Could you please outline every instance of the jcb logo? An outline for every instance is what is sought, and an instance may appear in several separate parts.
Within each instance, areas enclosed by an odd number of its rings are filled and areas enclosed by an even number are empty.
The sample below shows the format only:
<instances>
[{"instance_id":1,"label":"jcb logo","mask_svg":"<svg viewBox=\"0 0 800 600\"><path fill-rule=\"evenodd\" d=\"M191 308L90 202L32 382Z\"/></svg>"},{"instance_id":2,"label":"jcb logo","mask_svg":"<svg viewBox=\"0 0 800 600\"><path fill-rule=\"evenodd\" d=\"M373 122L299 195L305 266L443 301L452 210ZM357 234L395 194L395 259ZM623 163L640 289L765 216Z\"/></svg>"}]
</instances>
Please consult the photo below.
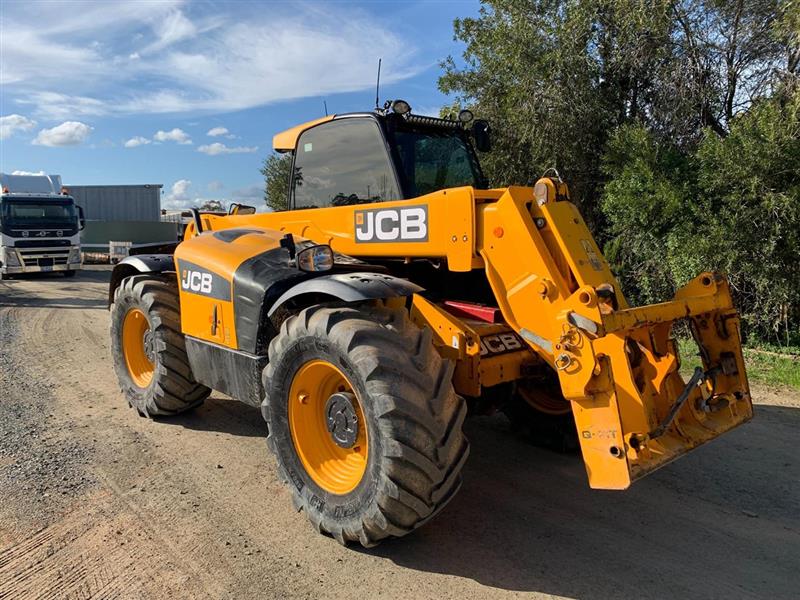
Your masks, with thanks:
<instances>
[{"instance_id":1,"label":"jcb logo","mask_svg":"<svg viewBox=\"0 0 800 600\"><path fill-rule=\"evenodd\" d=\"M355 211L355 238L357 243L386 242L423 242L428 240L427 205L419 205L410 207L362 210Z\"/></svg>"},{"instance_id":2,"label":"jcb logo","mask_svg":"<svg viewBox=\"0 0 800 600\"><path fill-rule=\"evenodd\" d=\"M480 344L480 356L501 354L520 350L524 347L521 339L513 332L491 335L482 337Z\"/></svg>"},{"instance_id":3,"label":"jcb logo","mask_svg":"<svg viewBox=\"0 0 800 600\"><path fill-rule=\"evenodd\" d=\"M180 275L180 283L182 291L188 293L199 294L204 296L227 301L231 300L231 282L218 274L205 269L188 261L178 259L178 267Z\"/></svg>"},{"instance_id":4,"label":"jcb logo","mask_svg":"<svg viewBox=\"0 0 800 600\"><path fill-rule=\"evenodd\" d=\"M186 269L183 273L183 277L181 281L183 289L206 294L210 294L212 290L212 275L209 273L203 273Z\"/></svg>"}]
</instances>

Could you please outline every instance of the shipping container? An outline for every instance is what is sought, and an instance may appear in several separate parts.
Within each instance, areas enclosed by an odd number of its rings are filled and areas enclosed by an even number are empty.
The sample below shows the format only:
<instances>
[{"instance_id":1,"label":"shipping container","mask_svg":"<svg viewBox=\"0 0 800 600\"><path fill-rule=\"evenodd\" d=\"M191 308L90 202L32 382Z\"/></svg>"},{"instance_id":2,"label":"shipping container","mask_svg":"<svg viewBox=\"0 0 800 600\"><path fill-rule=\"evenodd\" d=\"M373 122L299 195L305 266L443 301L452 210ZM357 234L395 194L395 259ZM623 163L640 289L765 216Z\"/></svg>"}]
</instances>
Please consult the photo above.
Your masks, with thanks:
<instances>
[{"instance_id":1,"label":"shipping container","mask_svg":"<svg viewBox=\"0 0 800 600\"><path fill-rule=\"evenodd\" d=\"M66 185L78 205L83 207L87 222L97 222L144 221L159 222L161 218L161 194L162 184L140 184L136 185Z\"/></svg>"}]
</instances>

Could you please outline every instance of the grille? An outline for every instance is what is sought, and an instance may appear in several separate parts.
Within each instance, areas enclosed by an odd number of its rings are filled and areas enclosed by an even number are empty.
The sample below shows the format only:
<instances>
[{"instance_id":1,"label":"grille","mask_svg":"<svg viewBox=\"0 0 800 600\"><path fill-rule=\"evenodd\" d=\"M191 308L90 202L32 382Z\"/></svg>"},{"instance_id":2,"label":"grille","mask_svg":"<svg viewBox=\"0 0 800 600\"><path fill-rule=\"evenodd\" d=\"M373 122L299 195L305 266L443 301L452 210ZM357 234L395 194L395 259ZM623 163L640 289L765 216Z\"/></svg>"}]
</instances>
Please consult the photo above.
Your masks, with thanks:
<instances>
[{"instance_id":1,"label":"grille","mask_svg":"<svg viewBox=\"0 0 800 600\"><path fill-rule=\"evenodd\" d=\"M35 240L19 240L15 241L14 246L17 248L26 248L59 247L70 246L71 243L69 239L56 239L54 240L43 240L39 241Z\"/></svg>"},{"instance_id":2,"label":"grille","mask_svg":"<svg viewBox=\"0 0 800 600\"><path fill-rule=\"evenodd\" d=\"M66 265L68 260L69 253L69 249L51 248L45 248L37 247L36 249L24 250L19 251L24 266L29 267L37 266L40 267L45 267L57 265Z\"/></svg>"}]
</instances>

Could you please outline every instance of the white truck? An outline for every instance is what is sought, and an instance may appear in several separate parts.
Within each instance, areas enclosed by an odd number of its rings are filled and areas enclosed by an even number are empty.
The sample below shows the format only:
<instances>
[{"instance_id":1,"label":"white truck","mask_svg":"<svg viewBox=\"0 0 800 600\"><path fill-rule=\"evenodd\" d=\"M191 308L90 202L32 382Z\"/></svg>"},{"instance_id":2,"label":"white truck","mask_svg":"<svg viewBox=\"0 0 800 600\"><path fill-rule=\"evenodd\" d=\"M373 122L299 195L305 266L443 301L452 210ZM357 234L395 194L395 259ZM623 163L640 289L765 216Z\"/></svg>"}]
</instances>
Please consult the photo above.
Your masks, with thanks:
<instances>
[{"instance_id":1,"label":"white truck","mask_svg":"<svg viewBox=\"0 0 800 600\"><path fill-rule=\"evenodd\" d=\"M2 192L0 199L0 277L23 273L60 271L67 277L73 276L81 266L80 232L85 222L82 209L62 186L60 175L10 175L0 173L0 185Z\"/></svg>"}]
</instances>

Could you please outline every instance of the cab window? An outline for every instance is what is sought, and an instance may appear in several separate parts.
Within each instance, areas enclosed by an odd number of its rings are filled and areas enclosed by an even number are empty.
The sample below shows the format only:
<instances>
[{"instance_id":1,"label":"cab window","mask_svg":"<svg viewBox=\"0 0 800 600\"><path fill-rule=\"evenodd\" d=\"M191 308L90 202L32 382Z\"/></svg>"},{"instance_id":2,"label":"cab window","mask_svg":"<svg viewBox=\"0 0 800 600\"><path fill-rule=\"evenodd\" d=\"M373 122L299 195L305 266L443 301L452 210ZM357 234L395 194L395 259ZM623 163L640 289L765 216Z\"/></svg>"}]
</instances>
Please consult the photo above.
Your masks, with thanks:
<instances>
[{"instance_id":1,"label":"cab window","mask_svg":"<svg viewBox=\"0 0 800 600\"><path fill-rule=\"evenodd\" d=\"M305 131L299 138L296 151L292 184L293 209L316 208L376 202L401 198L396 180L378 124L370 118L348 118L329 122Z\"/></svg>"}]
</instances>

